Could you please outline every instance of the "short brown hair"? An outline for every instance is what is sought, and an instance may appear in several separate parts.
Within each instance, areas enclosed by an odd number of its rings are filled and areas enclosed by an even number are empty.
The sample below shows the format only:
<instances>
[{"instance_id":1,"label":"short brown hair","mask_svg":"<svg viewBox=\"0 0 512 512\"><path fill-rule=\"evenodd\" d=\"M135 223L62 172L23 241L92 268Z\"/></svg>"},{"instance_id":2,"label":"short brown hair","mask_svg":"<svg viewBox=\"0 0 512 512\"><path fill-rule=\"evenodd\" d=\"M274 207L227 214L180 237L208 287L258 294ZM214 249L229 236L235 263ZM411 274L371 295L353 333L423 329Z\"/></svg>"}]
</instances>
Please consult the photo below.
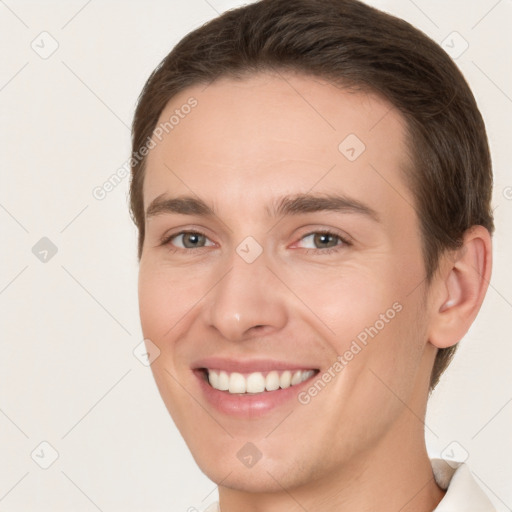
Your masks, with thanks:
<instances>
[{"instance_id":1,"label":"short brown hair","mask_svg":"<svg viewBox=\"0 0 512 512\"><path fill-rule=\"evenodd\" d=\"M171 98L186 88L198 84L208 84L220 77L239 78L262 71L288 70L328 80L332 83L373 92L388 101L403 115L406 122L410 161L414 164L404 177L413 195L421 229L426 283L430 283L438 267L439 257L447 250L460 248L465 230L474 225L483 225L492 235L494 226L491 204L493 180L491 162L485 126L473 95L464 77L452 60L434 41L408 23L356 0L262 0L226 12L185 36L152 72L139 97L132 128L132 151L137 153L151 136L162 111ZM146 158L131 158L132 174L130 193L130 213L139 231L138 256L140 260L144 241L144 221L143 186ZM431 376L430 391L434 388L457 349L455 345L438 351Z\"/></svg>"}]
</instances>

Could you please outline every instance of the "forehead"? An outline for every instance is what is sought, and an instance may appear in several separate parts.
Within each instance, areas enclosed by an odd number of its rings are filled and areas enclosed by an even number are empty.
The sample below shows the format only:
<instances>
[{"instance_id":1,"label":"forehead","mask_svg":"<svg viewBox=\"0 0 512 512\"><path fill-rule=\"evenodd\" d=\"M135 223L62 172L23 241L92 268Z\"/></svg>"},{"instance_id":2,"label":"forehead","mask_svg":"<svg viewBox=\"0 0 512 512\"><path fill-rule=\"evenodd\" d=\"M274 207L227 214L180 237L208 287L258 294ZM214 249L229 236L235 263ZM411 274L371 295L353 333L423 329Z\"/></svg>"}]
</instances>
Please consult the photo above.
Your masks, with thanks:
<instances>
[{"instance_id":1,"label":"forehead","mask_svg":"<svg viewBox=\"0 0 512 512\"><path fill-rule=\"evenodd\" d=\"M383 209L399 200L404 203L401 208L410 209L412 201L401 174L409 163L406 145L404 119L388 102L369 92L350 91L317 78L287 73L272 74L262 73L242 79L222 78L209 85L197 85L182 91L171 100L161 114L157 127L161 127L159 136L153 135L154 147L148 155L144 188L145 209L153 199L165 192L173 195L193 193L222 205L243 206L260 204L263 212L265 199L272 195L301 192L313 189L317 192L337 190L370 202Z\"/></svg>"}]
</instances>

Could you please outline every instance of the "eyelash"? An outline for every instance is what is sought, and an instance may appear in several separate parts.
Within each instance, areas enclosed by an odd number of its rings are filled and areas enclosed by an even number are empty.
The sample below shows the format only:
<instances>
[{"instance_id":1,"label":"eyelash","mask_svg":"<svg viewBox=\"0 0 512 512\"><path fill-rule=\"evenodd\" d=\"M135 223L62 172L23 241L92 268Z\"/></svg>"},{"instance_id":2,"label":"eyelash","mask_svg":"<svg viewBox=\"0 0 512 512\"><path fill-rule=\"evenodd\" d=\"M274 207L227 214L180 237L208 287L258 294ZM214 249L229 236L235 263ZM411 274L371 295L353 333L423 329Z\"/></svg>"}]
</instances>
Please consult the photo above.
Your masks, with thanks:
<instances>
[{"instance_id":1,"label":"eyelash","mask_svg":"<svg viewBox=\"0 0 512 512\"><path fill-rule=\"evenodd\" d=\"M334 253L339 251L345 247L353 245L347 239L332 231L326 230L318 230L307 233L299 239L302 240L310 235L318 234L325 235L334 237L340 240L343 244L337 244L336 246L323 249L303 249L306 254L314 253L318 254L319 252L325 255ZM170 245L170 241L176 237L185 234L189 234L200 235L208 238L206 234L197 230L182 230L184 231L177 232L163 238L161 242L160 246ZM206 247L188 248L173 247L168 250L173 253L182 251L187 252L193 250L203 249Z\"/></svg>"}]
</instances>

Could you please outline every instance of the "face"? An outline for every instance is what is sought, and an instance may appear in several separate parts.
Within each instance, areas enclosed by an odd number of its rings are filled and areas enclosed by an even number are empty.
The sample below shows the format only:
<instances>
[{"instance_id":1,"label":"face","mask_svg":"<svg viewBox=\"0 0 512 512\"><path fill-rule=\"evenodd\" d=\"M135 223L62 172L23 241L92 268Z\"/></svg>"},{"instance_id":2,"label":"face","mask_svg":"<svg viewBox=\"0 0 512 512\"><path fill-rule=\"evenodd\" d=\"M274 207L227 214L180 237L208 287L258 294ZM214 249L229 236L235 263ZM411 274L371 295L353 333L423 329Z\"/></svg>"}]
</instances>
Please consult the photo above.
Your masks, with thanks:
<instances>
[{"instance_id":1,"label":"face","mask_svg":"<svg viewBox=\"0 0 512 512\"><path fill-rule=\"evenodd\" d=\"M160 352L151 367L163 400L202 471L224 486L258 492L289 488L342 473L373 454L396 455L404 428L422 431L420 416L435 352L426 341L427 319L424 308L424 271L418 222L402 173L407 164L404 121L386 102L368 93L350 92L309 76L260 74L238 81L223 78L208 86L191 87L170 100L158 123L167 121L178 110L182 114L166 135L153 138L143 190L147 229L140 263L139 295L142 330L151 351L155 344ZM192 96L197 104L192 108L183 108Z\"/></svg>"}]
</instances>

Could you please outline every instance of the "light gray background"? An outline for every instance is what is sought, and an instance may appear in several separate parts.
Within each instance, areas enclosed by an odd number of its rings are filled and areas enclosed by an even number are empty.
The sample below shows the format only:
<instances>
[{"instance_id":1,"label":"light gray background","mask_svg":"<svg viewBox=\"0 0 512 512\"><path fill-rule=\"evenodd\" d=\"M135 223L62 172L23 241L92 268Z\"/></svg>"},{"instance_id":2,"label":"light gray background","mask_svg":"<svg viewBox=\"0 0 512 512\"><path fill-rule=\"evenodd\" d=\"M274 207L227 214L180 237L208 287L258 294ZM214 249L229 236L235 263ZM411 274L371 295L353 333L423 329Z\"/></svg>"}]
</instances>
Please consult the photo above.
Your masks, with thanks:
<instances>
[{"instance_id":1,"label":"light gray background","mask_svg":"<svg viewBox=\"0 0 512 512\"><path fill-rule=\"evenodd\" d=\"M190 511L204 508L216 498L216 486L199 471L162 403L150 371L132 353L142 340L138 317L137 290L136 231L128 216L126 178L100 202L91 194L126 162L130 153L130 125L137 97L148 75L184 34L225 10L244 2L221 0L48 2L0 0L0 118L2 263L0 269L1 352L0 369L0 511ZM494 271L489 291L481 312L431 400L425 427L430 456L467 456L472 471L499 511L512 510L512 391L510 369L512 350L509 325L512 309L511 239L508 235L512 221L511 124L512 114L511 38L512 1L374 0L367 2L408 20L438 42L447 41L459 53L465 43L452 32L457 31L470 46L456 60L472 87L487 125L495 171L494 202L497 230L494 241ZM31 250L45 236L59 251L53 256L42 249ZM51 463L53 451L48 442L59 456L46 470L39 466Z\"/></svg>"}]
</instances>

